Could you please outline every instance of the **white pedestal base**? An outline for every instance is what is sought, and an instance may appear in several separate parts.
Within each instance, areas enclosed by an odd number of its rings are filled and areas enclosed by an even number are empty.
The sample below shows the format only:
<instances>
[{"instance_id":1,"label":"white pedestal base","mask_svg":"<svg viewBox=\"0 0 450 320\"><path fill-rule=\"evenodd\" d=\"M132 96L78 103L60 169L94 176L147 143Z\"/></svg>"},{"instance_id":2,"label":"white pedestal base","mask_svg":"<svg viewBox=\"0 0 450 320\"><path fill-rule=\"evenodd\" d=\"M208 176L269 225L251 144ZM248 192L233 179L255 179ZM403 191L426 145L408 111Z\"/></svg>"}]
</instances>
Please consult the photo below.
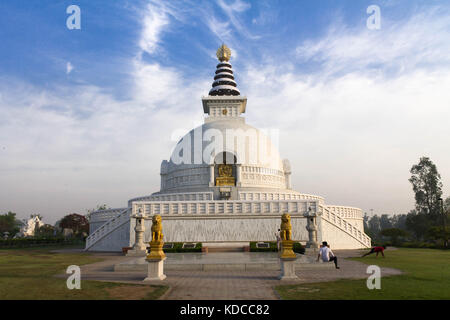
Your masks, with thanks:
<instances>
[{"instance_id":1,"label":"white pedestal base","mask_svg":"<svg viewBox=\"0 0 450 320\"><path fill-rule=\"evenodd\" d=\"M303 254L307 255L317 257L317 256L319 252L319 248L305 248L305 253Z\"/></svg>"},{"instance_id":2,"label":"white pedestal base","mask_svg":"<svg viewBox=\"0 0 450 320\"><path fill-rule=\"evenodd\" d=\"M148 272L147 277L142 281L160 281L165 280L166 276L163 269L164 265L164 260L167 258L164 258L160 260L151 261L153 260L147 260L148 266Z\"/></svg>"},{"instance_id":3,"label":"white pedestal base","mask_svg":"<svg viewBox=\"0 0 450 320\"><path fill-rule=\"evenodd\" d=\"M127 252L126 256L138 257L142 257L147 256L147 250L145 249L131 249Z\"/></svg>"},{"instance_id":4,"label":"white pedestal base","mask_svg":"<svg viewBox=\"0 0 450 320\"><path fill-rule=\"evenodd\" d=\"M295 273L295 263L296 259L284 259L280 258L281 272L279 277L277 278L280 280L294 280L298 279L298 278Z\"/></svg>"}]
</instances>

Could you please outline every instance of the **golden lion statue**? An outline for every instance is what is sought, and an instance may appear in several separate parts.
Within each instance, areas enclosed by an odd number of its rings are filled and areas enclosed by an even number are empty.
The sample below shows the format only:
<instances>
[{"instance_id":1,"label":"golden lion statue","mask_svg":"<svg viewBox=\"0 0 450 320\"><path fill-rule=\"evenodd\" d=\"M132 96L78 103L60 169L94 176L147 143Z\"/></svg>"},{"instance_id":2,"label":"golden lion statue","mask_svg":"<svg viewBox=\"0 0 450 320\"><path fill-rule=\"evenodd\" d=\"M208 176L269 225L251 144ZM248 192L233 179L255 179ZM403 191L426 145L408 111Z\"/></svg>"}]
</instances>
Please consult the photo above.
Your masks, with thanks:
<instances>
[{"instance_id":1,"label":"golden lion statue","mask_svg":"<svg viewBox=\"0 0 450 320\"><path fill-rule=\"evenodd\" d=\"M282 215L281 220L282 220L280 228L280 234L281 240L292 240L291 237L292 233L291 218L290 214L286 213Z\"/></svg>"},{"instance_id":2,"label":"golden lion statue","mask_svg":"<svg viewBox=\"0 0 450 320\"><path fill-rule=\"evenodd\" d=\"M161 222L162 220L160 215L154 215L152 218L152 225L151 229L152 233L152 241L161 241L163 238L162 228L162 224Z\"/></svg>"}]
</instances>

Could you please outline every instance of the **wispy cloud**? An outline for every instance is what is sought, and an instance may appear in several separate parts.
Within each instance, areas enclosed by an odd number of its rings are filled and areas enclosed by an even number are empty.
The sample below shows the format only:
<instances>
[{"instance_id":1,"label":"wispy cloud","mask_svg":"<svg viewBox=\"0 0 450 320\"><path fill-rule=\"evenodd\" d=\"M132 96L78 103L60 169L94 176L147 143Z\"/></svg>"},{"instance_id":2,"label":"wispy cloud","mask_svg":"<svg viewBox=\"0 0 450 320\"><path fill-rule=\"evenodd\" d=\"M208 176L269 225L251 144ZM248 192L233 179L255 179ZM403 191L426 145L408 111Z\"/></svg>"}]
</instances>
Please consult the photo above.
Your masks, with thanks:
<instances>
[{"instance_id":1,"label":"wispy cloud","mask_svg":"<svg viewBox=\"0 0 450 320\"><path fill-rule=\"evenodd\" d=\"M61 86L50 89L41 89L21 80L14 80L4 77L0 79L0 108L2 115L0 122L0 167L1 177L0 210L14 210L23 216L27 216L31 206L38 207L48 222L72 210L83 213L85 209L93 207L100 203L106 203L111 206L123 206L129 197L154 192L159 184L159 168L161 160L169 158L175 142L171 133L189 130L201 121L202 115L199 99L208 89L210 82L206 83L200 79L181 81L185 76L178 70L155 63L146 63L142 57L143 53L155 54L161 44L161 37L168 28L174 13L170 8L162 9L155 1L146 7L142 22L142 32L137 40L140 45L132 61L129 73L132 77L131 98L127 100L118 100L110 93L94 85ZM69 74L74 68L69 61L65 68ZM58 196L67 200L63 201L51 201ZM43 203L47 203L48 212L42 211Z\"/></svg>"},{"instance_id":2,"label":"wispy cloud","mask_svg":"<svg viewBox=\"0 0 450 320\"><path fill-rule=\"evenodd\" d=\"M383 16L383 27L379 30L369 30L363 27L350 28L341 22L332 25L325 36L318 40L305 41L296 48L297 59L302 63L315 62L322 66L321 72L328 74L335 74L343 71L348 72L359 70L375 70L391 72L407 72L418 67L438 67L450 64L450 31L449 8L435 7L430 9L426 7L418 13L405 20L393 21Z\"/></svg>"},{"instance_id":3,"label":"wispy cloud","mask_svg":"<svg viewBox=\"0 0 450 320\"><path fill-rule=\"evenodd\" d=\"M446 140L450 133L448 123L450 116L449 23L441 9L427 9L403 21L390 21L384 17L382 30L376 31L348 27L343 21L340 25L332 25L322 37L299 42L289 58L273 55L256 63L244 49L247 44L254 45L255 35L249 32L243 15L252 8L249 3L241 1L230 3L219 0L217 8L208 2L203 4L160 1L147 1L140 17L142 27L136 42L136 52L130 59L126 72L131 78L128 99L119 99L103 88L89 84L43 89L32 85L25 80L16 80L3 76L0 80L0 189L0 210L15 210L26 216L33 207L46 217L56 218L71 211L81 212L100 203L122 207L128 198L157 191L159 186L159 167L161 160L168 158L175 143L172 138L192 128L202 120L201 96L208 92L212 78L204 79L196 73L185 74L179 66L167 66L155 59L167 48L164 36L188 23L196 22L202 30L207 26L212 36L199 42L213 54L216 48L207 47L216 40L231 42L234 62L238 51L242 68L235 67L236 76L246 80L238 82L241 92L248 96L247 122L258 127L279 128L281 133L280 150L283 158L289 158L293 169L293 182L296 190L325 196L329 203L352 205L388 212L392 209L405 211L412 207L413 200L407 180L410 166L422 155L429 155L436 163L445 182L450 178L450 151ZM306 71L304 65L315 65Z\"/></svg>"},{"instance_id":4,"label":"wispy cloud","mask_svg":"<svg viewBox=\"0 0 450 320\"><path fill-rule=\"evenodd\" d=\"M217 17L212 9L208 10L206 15L204 15L206 23L210 29L217 37L223 41L232 41L232 34L233 32L248 39L255 40L261 37L257 35L254 35L249 31L247 26L242 21L240 15L251 8L251 4L241 0L236 0L233 2L226 2L222 0L218 0L216 3L227 18L224 22Z\"/></svg>"},{"instance_id":5,"label":"wispy cloud","mask_svg":"<svg viewBox=\"0 0 450 320\"><path fill-rule=\"evenodd\" d=\"M70 74L71 72L74 68L70 61L66 63L66 74Z\"/></svg>"},{"instance_id":6,"label":"wispy cloud","mask_svg":"<svg viewBox=\"0 0 450 320\"><path fill-rule=\"evenodd\" d=\"M245 86L240 90L252 98L248 104L249 119L259 126L278 126L281 130L281 152L291 160L294 175L293 182L296 188L301 191L322 194L330 202L358 206L367 209L372 205L379 212L406 211L413 206L413 198L408 181L409 169L422 155L429 155L436 163L445 182L450 178L450 148L446 140L450 133L448 122L450 118L450 56L450 22L434 8L424 10L408 19L394 23L385 21L382 30L376 32L349 27L344 24L338 27L331 25L325 36L301 43L296 49L297 57L301 63L293 68L290 62L280 61L276 64L250 64L245 75ZM317 67L305 72L302 66L306 63L317 63ZM445 192L450 194L450 186L446 184ZM258 112L251 112L257 106Z\"/></svg>"},{"instance_id":7,"label":"wispy cloud","mask_svg":"<svg viewBox=\"0 0 450 320\"><path fill-rule=\"evenodd\" d=\"M143 16L142 22L143 26L139 43L141 49L145 52L150 54L154 53L156 49L159 42L162 30L169 25L169 12L166 7L162 2L156 1L152 1L148 3Z\"/></svg>"}]
</instances>

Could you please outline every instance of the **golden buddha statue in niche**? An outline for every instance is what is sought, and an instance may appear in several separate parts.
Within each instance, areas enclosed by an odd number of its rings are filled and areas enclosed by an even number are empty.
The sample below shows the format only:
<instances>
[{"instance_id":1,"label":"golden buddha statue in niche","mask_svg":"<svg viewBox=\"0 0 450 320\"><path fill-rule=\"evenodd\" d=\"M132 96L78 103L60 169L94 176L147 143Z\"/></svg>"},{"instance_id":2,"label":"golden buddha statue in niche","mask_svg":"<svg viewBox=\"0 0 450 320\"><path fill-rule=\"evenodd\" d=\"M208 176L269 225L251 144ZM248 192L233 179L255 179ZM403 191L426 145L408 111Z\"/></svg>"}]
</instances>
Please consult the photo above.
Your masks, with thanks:
<instances>
[{"instance_id":1,"label":"golden buddha statue in niche","mask_svg":"<svg viewBox=\"0 0 450 320\"><path fill-rule=\"evenodd\" d=\"M228 164L219 164L218 167L218 176L216 179L216 186L234 186L235 184L235 179L232 175L232 165Z\"/></svg>"}]
</instances>

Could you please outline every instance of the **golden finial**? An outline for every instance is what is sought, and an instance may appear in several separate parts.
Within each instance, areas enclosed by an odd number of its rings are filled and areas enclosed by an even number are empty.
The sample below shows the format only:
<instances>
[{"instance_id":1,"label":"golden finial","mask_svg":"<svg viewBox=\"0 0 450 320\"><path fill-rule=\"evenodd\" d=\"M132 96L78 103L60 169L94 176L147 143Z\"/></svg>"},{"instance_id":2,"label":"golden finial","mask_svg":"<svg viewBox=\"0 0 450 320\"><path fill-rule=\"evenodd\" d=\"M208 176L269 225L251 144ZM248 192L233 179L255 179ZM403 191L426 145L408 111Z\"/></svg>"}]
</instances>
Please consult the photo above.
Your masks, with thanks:
<instances>
[{"instance_id":1,"label":"golden finial","mask_svg":"<svg viewBox=\"0 0 450 320\"><path fill-rule=\"evenodd\" d=\"M229 61L231 56L231 51L225 44L221 44L223 45L218 49L216 54L218 58L221 62L225 61Z\"/></svg>"}]
</instances>

